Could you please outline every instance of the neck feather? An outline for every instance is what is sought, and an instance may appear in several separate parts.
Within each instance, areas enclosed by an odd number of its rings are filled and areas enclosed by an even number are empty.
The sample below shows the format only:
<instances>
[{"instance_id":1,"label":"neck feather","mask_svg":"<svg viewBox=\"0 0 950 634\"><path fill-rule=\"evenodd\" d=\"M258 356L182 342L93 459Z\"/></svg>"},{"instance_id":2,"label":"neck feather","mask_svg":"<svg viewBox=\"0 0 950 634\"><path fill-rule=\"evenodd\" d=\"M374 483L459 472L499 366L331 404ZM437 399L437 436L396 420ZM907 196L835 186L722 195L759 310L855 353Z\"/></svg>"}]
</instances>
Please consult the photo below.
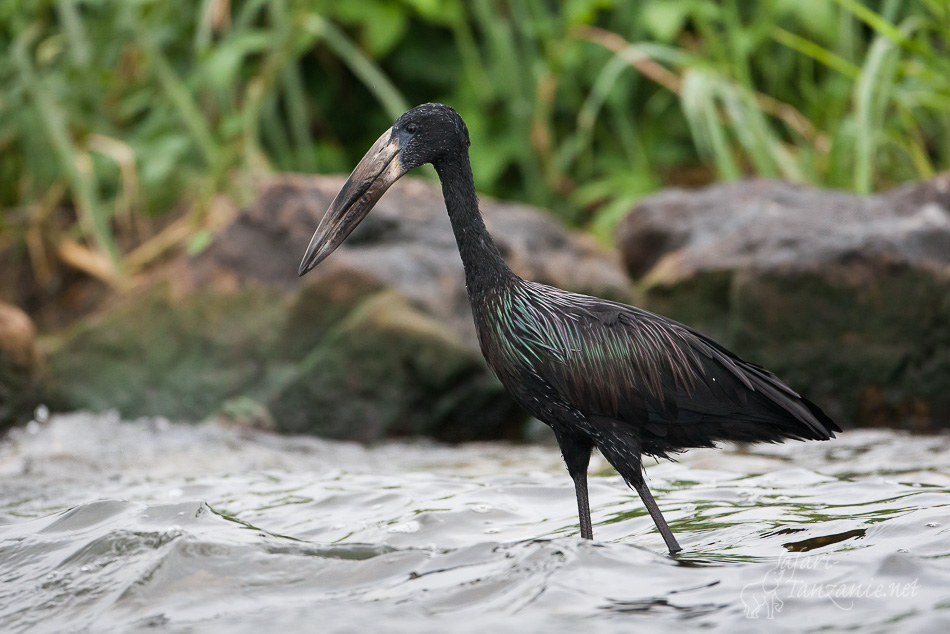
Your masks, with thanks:
<instances>
[{"instance_id":1,"label":"neck feather","mask_svg":"<svg viewBox=\"0 0 950 634\"><path fill-rule=\"evenodd\" d=\"M468 292L472 298L499 287L516 278L503 259L497 246L488 232L479 209L470 163L467 153L460 154L434 163L440 178L446 206L463 264Z\"/></svg>"}]
</instances>

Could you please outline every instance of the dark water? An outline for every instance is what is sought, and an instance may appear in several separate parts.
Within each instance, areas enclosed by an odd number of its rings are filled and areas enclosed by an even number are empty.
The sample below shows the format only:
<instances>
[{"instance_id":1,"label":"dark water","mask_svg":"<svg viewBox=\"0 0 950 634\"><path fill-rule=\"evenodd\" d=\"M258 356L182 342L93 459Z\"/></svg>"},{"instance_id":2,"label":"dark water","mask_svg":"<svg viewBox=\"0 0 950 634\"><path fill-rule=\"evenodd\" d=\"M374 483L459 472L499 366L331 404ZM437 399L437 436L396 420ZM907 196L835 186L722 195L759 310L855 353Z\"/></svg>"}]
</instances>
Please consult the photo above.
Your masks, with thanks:
<instances>
[{"instance_id":1,"label":"dark water","mask_svg":"<svg viewBox=\"0 0 950 634\"><path fill-rule=\"evenodd\" d=\"M657 463L647 468L649 482L685 552L671 559L635 494L605 468L590 482L596 542L578 539L572 486L554 447L487 445L452 448L415 444L371 448L201 425L196 427L157 421L120 422L113 416L76 414L15 431L0 447L0 632L265 632L628 632L648 627L651 631L812 631L949 632L950 624L950 439L875 431L849 432L832 442L690 452L678 463Z\"/></svg>"}]
</instances>

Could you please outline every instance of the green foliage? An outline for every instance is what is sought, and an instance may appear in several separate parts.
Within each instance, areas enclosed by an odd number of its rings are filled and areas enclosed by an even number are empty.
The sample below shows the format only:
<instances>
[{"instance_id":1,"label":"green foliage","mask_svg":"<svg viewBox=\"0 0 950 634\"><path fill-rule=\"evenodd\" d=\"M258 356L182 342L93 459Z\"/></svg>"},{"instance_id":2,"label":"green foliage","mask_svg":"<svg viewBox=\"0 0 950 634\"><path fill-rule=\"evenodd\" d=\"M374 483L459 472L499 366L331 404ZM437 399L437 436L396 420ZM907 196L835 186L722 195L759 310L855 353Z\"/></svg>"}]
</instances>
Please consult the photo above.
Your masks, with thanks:
<instances>
[{"instance_id":1,"label":"green foliage","mask_svg":"<svg viewBox=\"0 0 950 634\"><path fill-rule=\"evenodd\" d=\"M50 191L64 190L86 241L122 269L112 216L122 213L160 214L189 200L200 211L218 191L243 199L252 176L271 170L336 173L350 168L377 134L409 105L441 100L456 107L470 125L475 176L482 192L545 206L605 237L633 201L665 184L758 174L867 192L906 180L926 177L950 165L950 7L935 0L771 0L753 3L706 0L346 0L6 0L0 7L0 92L0 208L38 209ZM199 250L204 237L189 244Z\"/></svg>"}]
</instances>

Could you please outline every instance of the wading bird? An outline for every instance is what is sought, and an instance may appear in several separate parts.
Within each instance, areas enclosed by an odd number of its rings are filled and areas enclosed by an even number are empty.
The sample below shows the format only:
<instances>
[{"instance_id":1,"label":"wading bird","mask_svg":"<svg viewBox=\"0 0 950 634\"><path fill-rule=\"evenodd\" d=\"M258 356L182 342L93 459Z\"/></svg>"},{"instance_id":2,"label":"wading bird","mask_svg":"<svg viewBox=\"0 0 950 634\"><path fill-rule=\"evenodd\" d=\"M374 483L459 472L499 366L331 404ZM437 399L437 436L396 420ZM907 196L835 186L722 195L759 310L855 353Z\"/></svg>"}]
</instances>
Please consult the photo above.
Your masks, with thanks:
<instances>
[{"instance_id":1,"label":"wading bird","mask_svg":"<svg viewBox=\"0 0 950 634\"><path fill-rule=\"evenodd\" d=\"M595 446L641 498L672 554L681 550L644 480L641 455L662 457L694 447L713 447L716 441L777 442L787 439L828 440L840 428L815 405L803 398L763 367L747 362L691 328L645 310L524 280L509 269L484 225L479 209L469 157L469 135L463 120L450 106L426 103L406 112L379 138L350 175L319 224L300 264L299 274L304 275L333 252L375 205L386 190L407 171L431 162L441 181L445 203L460 253L480 347L489 366L517 403L553 430L576 490L581 537L593 539L587 485L587 471L592 450Z\"/></svg>"}]
</instances>

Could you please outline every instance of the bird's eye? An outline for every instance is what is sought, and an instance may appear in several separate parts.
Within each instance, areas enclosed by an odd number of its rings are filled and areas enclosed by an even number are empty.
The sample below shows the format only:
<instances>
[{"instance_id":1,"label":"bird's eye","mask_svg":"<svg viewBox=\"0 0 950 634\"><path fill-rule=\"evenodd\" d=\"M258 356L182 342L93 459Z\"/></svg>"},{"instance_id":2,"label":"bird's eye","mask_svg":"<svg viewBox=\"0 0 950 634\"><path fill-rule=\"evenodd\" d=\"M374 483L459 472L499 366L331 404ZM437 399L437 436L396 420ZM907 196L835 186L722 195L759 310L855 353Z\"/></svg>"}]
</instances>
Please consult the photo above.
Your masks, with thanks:
<instances>
[{"instance_id":1,"label":"bird's eye","mask_svg":"<svg viewBox=\"0 0 950 634\"><path fill-rule=\"evenodd\" d=\"M417 130L417 126L413 123L408 123L405 128L406 132L410 134L414 134Z\"/></svg>"}]
</instances>

